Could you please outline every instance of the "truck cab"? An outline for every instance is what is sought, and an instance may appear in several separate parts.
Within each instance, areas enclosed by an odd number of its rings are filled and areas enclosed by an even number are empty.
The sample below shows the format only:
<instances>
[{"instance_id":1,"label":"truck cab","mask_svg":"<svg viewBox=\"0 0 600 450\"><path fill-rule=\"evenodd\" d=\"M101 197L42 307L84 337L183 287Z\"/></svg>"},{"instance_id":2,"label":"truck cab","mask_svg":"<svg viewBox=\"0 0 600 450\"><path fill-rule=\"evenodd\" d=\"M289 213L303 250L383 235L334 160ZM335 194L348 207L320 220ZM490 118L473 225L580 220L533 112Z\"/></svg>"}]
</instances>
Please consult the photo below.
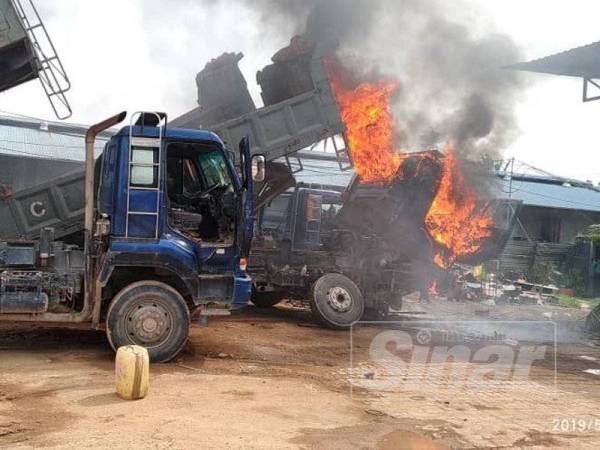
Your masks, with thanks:
<instances>
[{"instance_id":1,"label":"truck cab","mask_svg":"<svg viewBox=\"0 0 600 450\"><path fill-rule=\"evenodd\" d=\"M333 186L312 185L300 183L296 188L283 193L273 199L259 211L257 231L262 242L266 239L268 245L277 245L288 241L292 250L319 250L325 247L335 227L335 218L343 204L341 188ZM254 245L260 246L259 242Z\"/></svg>"},{"instance_id":2,"label":"truck cab","mask_svg":"<svg viewBox=\"0 0 600 450\"><path fill-rule=\"evenodd\" d=\"M246 272L246 262L252 238L254 215L253 180L263 175L265 159L258 155L251 157L248 138L241 139L237 157L213 132L169 127L164 113L138 113L136 121L118 131L108 142L94 169L93 144L95 133L123 120L125 112L90 128L86 141L88 154L84 189L70 188L70 196L48 197L48 204L38 204L43 196L34 195L37 211L50 210L56 200L81 205L85 210L85 229L84 250L71 242L54 241L52 227L42 227L39 239L13 239L0 241L0 321L76 323L85 328L105 328L109 342L115 350L122 345L135 344L147 347L153 361L167 361L176 355L186 343L191 316L196 313L202 316L223 315L246 306L251 292L251 281ZM54 185L50 191L61 189Z\"/></svg>"},{"instance_id":3,"label":"truck cab","mask_svg":"<svg viewBox=\"0 0 600 450\"><path fill-rule=\"evenodd\" d=\"M244 225L252 219L244 217L244 201L252 201L252 197L244 195L250 186L236 171L233 157L219 137L208 131L149 126L141 124L123 128L107 143L102 163L98 194L98 216L111 223L103 276L119 267L160 267L177 273L186 286L193 303L198 305L225 304L236 310L246 304L249 279L240 266L251 239ZM246 149L248 141L243 141L241 150L242 154Z\"/></svg>"},{"instance_id":4,"label":"truck cab","mask_svg":"<svg viewBox=\"0 0 600 450\"><path fill-rule=\"evenodd\" d=\"M407 279L402 266L391 260L384 262L385 244L376 236L358 235L350 229L340 227L338 216L344 205L343 187L299 183L294 187L273 198L261 207L257 216L256 233L251 254L249 270L252 276L254 288L252 302L259 307L268 307L276 304L286 296L310 302L311 311L317 320L324 326L335 329L347 328L362 318L366 310L385 311L391 305L400 308L394 302L401 301L401 279L406 285Z\"/></svg>"}]
</instances>

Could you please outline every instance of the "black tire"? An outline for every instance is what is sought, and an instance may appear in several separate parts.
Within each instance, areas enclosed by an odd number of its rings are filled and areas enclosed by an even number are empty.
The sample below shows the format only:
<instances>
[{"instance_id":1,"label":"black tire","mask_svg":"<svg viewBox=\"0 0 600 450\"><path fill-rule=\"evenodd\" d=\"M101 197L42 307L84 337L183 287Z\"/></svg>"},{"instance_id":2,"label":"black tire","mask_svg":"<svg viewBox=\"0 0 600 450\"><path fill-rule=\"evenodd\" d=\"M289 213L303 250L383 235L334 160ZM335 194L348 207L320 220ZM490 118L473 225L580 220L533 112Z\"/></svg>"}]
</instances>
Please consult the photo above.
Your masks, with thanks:
<instances>
[{"instance_id":1,"label":"black tire","mask_svg":"<svg viewBox=\"0 0 600 450\"><path fill-rule=\"evenodd\" d=\"M257 291L253 289L251 298L251 302L257 307L262 308L267 308L272 307L279 303L283 300L284 296L283 292L275 291L271 291L263 292Z\"/></svg>"},{"instance_id":2,"label":"black tire","mask_svg":"<svg viewBox=\"0 0 600 450\"><path fill-rule=\"evenodd\" d=\"M106 318L106 332L109 343L115 351L121 346L135 344L147 348L151 362L166 362L174 358L181 350L188 339L190 322L190 312L184 299L175 289L168 285L157 281L140 281L127 286L115 296L109 307Z\"/></svg>"},{"instance_id":3,"label":"black tire","mask_svg":"<svg viewBox=\"0 0 600 450\"><path fill-rule=\"evenodd\" d=\"M600 333L600 305L598 305L590 312L586 318L585 325L585 330L591 333Z\"/></svg>"},{"instance_id":4,"label":"black tire","mask_svg":"<svg viewBox=\"0 0 600 450\"><path fill-rule=\"evenodd\" d=\"M361 292L357 285L350 279L342 274L334 273L330 273L322 276L313 285L310 305L313 316L322 324L327 327L333 329L344 329L348 328L355 322L362 318L365 309L364 300Z\"/></svg>"}]
</instances>

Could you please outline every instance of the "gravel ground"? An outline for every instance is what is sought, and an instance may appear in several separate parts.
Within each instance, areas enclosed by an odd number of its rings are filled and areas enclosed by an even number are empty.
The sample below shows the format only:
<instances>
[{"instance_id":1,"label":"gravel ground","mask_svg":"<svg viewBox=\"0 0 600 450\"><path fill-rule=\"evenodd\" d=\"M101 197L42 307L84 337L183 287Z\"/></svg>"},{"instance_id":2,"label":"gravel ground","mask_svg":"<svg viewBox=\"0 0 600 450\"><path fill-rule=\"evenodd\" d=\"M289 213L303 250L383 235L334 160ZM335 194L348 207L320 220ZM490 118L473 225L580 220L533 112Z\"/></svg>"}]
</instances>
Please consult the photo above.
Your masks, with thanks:
<instances>
[{"instance_id":1,"label":"gravel ground","mask_svg":"<svg viewBox=\"0 0 600 450\"><path fill-rule=\"evenodd\" d=\"M0 448L19 448L337 448L600 448L600 348L577 331L585 312L542 306L492 306L434 301L430 305L408 301L407 308L428 313L398 323L372 324L341 332L322 329L313 324L308 311L287 305L268 310L249 309L244 315L212 320L208 328L192 327L190 341L176 362L151 366L151 392L145 400L124 402L114 394L114 357L102 333L85 331L0 328ZM516 356L530 348L537 355L531 367L514 361L488 361L477 357L493 346ZM450 361L415 357L416 349L455 349L461 347ZM547 335L546 327L556 327L558 342L555 346ZM531 322L505 325L518 319ZM401 339L412 339L411 348Z\"/></svg>"}]
</instances>

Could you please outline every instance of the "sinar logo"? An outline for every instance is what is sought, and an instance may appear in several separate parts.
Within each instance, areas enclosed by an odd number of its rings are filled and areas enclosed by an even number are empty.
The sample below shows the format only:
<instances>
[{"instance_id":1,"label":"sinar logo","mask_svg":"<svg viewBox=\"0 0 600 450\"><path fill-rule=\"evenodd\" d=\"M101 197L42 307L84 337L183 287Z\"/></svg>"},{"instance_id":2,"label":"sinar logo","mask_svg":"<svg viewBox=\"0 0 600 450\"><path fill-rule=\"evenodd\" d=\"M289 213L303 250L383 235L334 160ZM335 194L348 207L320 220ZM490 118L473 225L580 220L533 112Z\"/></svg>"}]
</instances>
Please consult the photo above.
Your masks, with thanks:
<instances>
[{"instance_id":1,"label":"sinar logo","mask_svg":"<svg viewBox=\"0 0 600 450\"><path fill-rule=\"evenodd\" d=\"M30 204L30 212L33 217L40 218L46 215L46 210L43 203L40 201L35 201Z\"/></svg>"}]
</instances>

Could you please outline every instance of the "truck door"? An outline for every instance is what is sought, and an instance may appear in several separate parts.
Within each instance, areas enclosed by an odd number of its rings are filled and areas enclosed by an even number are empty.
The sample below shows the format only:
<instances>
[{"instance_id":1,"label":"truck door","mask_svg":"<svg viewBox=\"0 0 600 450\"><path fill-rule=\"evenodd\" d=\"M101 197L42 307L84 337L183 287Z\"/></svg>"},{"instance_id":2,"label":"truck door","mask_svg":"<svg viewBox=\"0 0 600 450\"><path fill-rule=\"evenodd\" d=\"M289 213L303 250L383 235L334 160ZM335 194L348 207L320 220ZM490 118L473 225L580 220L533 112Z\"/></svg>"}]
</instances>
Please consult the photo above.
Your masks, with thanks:
<instances>
[{"instance_id":1,"label":"truck door","mask_svg":"<svg viewBox=\"0 0 600 450\"><path fill-rule=\"evenodd\" d=\"M337 215L341 208L343 203L340 193L336 192L327 191L323 193L321 203L321 223L320 236L321 244L323 244L325 240L329 238L333 230L337 228Z\"/></svg>"},{"instance_id":2,"label":"truck door","mask_svg":"<svg viewBox=\"0 0 600 450\"><path fill-rule=\"evenodd\" d=\"M238 225L238 241L240 248L240 257L248 257L251 247L255 215L254 198L254 185L253 180L251 154L249 140L247 136L240 141L239 146L240 161L243 187L240 197L241 204L239 206L241 222Z\"/></svg>"},{"instance_id":3,"label":"truck door","mask_svg":"<svg viewBox=\"0 0 600 450\"><path fill-rule=\"evenodd\" d=\"M167 161L166 188L169 207L169 223L171 228L178 231L199 245L211 248L215 246L224 247L234 245L234 228L237 215L236 206L236 194L228 168L225 154L220 148L200 143L180 142L174 141L167 144Z\"/></svg>"},{"instance_id":4,"label":"truck door","mask_svg":"<svg viewBox=\"0 0 600 450\"><path fill-rule=\"evenodd\" d=\"M293 240L293 249L310 249L315 250L320 248L320 236L322 216L321 209L322 196L320 192L302 189L297 192L295 214L292 219L294 233Z\"/></svg>"}]
</instances>

